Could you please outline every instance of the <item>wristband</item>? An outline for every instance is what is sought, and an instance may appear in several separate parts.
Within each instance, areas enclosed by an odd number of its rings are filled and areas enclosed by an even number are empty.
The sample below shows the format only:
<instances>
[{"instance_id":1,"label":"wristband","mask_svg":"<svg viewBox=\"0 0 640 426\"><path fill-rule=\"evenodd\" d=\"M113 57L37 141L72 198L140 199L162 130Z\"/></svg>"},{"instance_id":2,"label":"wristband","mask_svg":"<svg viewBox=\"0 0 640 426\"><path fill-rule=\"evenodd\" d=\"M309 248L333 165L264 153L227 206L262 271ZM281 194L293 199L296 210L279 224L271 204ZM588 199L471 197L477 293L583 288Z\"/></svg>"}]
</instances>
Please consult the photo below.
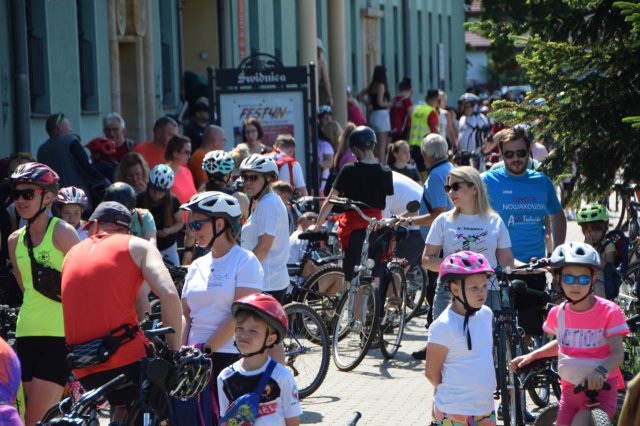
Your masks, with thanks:
<instances>
[{"instance_id":1,"label":"wristband","mask_svg":"<svg viewBox=\"0 0 640 426\"><path fill-rule=\"evenodd\" d=\"M190 246L185 246L184 248L185 252L192 252L194 248L194 245Z\"/></svg>"},{"instance_id":2,"label":"wristband","mask_svg":"<svg viewBox=\"0 0 640 426\"><path fill-rule=\"evenodd\" d=\"M594 369L603 375L606 380L607 376L608 378L609 372L603 365L599 365Z\"/></svg>"}]
</instances>

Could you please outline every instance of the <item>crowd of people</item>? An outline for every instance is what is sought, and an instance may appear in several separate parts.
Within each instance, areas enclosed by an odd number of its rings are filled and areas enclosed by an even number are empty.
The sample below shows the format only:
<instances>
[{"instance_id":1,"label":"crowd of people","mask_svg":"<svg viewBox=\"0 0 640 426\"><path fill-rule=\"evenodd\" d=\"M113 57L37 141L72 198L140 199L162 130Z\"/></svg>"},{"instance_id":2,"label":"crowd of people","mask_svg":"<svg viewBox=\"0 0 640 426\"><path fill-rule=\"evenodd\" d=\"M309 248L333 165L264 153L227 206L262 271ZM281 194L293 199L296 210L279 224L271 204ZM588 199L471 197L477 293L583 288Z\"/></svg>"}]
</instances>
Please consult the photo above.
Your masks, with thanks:
<instances>
[{"instance_id":1,"label":"crowd of people","mask_svg":"<svg viewBox=\"0 0 640 426\"><path fill-rule=\"evenodd\" d=\"M568 302L544 318L536 304L524 301L518 305L520 324L528 336L553 333L559 340L511 362L519 367L540 356L561 354L570 361L559 371L564 383L559 420L568 425L584 411L586 400L574 397L570 389L586 379L589 387L600 389L606 379L616 389L622 337L628 330L613 298L616 284L611 272L616 250L604 239L609 221L604 207L594 203L576 213L587 244L565 244L566 218L551 180L534 168L546 156L543 141L533 140L527 128L492 124L483 113L484 104L477 94L464 93L456 108L449 108L443 90L428 90L423 103L413 104L411 80L401 80L396 97L390 96L385 67L378 66L368 87L349 101L349 123L333 121L331 105L321 105L318 111L319 193L327 196L318 213L294 217L286 201L294 194L310 194L292 135L279 135L272 146L265 144L263 124L252 116L242 124L242 142L226 152L227 140L223 128L210 124L204 102L194 105L192 124L181 133L177 120L167 116L156 120L151 141L137 143L127 138L124 118L113 112L103 119L103 134L83 147L64 113L51 115L46 121L47 139L34 157L27 153L14 154L6 161L7 180L0 187L2 225L2 303L19 306L16 346L26 401L25 424L34 425L60 398L71 373L87 389L95 388L123 372L135 384L149 344L138 326L152 293L160 299L163 324L176 330L166 338L170 348L193 347L196 352L183 366L185 375L209 362L211 381L192 398L173 398L155 411L171 417L171 424L209 424L243 417L233 402L255 389L270 389L260 400L259 414L278 424L297 425L301 411L292 375L282 366L287 319L282 308L289 282L287 262L300 257L300 241L295 238L302 230L318 232L332 214L332 197L340 196L364 203L367 216L403 215L409 236L396 246L396 254L428 269L429 342L414 358L426 360L425 374L435 388L434 418L447 424L495 424L493 360L491 350L492 311L501 304L493 271L548 257ZM336 216L346 281L350 281L360 260L367 222L348 210ZM66 356L105 336L119 343L107 359L69 366ZM127 386L107 396L120 419L128 402L136 398L136 386ZM180 296L165 265L189 267ZM542 291L547 284L544 272L523 277L529 287ZM373 277L379 277L381 245L371 243L369 256L376 261ZM597 349L585 346L584 338L566 339L573 332L598 340ZM408 215L404 209L409 201L420 201L420 211ZM604 406L612 416L616 398L606 396ZM591 370L571 368L588 359ZM331 292L339 292L341 286L331 284Z\"/></svg>"}]
</instances>

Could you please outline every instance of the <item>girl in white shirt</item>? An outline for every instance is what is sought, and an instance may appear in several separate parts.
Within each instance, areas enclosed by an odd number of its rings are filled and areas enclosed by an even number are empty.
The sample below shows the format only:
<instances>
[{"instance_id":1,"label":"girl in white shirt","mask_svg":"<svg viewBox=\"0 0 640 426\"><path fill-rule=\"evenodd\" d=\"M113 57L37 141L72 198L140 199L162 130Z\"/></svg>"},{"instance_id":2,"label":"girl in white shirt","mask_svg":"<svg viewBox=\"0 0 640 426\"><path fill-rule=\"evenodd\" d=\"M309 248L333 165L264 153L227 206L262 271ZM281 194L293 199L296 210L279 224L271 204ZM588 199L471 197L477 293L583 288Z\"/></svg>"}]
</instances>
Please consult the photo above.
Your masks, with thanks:
<instances>
[{"instance_id":1,"label":"girl in white shirt","mask_svg":"<svg viewBox=\"0 0 640 426\"><path fill-rule=\"evenodd\" d=\"M494 272L484 255L468 251L460 251L446 257L439 268L441 282L448 284L454 300L435 321L430 325L425 374L434 387L433 419L442 424L496 426L493 395L496 383L492 352L492 332L493 312L484 305L488 291L488 279Z\"/></svg>"},{"instance_id":2,"label":"girl in white shirt","mask_svg":"<svg viewBox=\"0 0 640 426\"><path fill-rule=\"evenodd\" d=\"M189 268L182 294L183 326L183 345L189 345L198 347L211 358L213 365L211 386L198 396L184 401L172 398L172 424L183 425L201 424L200 412L204 417L205 424L212 424L218 410L212 403L217 403L216 378L222 370L239 359L239 353L233 342L235 323L231 308L233 301L253 293L261 293L263 286L263 271L259 261L254 254L236 245L236 236L231 232L241 215L241 209L237 199L233 196L220 192L212 191L195 195L180 208L190 212L188 226L195 236L196 242L199 246L210 249L210 253L195 260Z\"/></svg>"}]
</instances>

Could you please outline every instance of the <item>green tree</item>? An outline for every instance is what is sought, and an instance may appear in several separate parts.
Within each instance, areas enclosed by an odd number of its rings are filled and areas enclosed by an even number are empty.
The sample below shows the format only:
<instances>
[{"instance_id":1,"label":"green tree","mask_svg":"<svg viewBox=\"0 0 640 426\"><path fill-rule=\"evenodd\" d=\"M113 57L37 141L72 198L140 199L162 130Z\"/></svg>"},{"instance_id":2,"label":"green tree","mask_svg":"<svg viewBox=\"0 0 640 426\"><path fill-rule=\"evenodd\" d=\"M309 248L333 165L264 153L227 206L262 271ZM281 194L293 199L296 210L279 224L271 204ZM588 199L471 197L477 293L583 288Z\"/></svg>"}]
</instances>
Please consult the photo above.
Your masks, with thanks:
<instances>
[{"instance_id":1,"label":"green tree","mask_svg":"<svg viewBox=\"0 0 640 426\"><path fill-rule=\"evenodd\" d=\"M545 170L552 177L559 178L571 172L571 164L575 161L577 165L576 198L596 199L609 192L618 171L623 169L628 177L640 176L640 126L633 128L634 118L622 119L640 115L640 42L638 2L617 2L616 6L612 0L497 0L489 3L498 17L471 24L471 28L498 43L510 43L523 49L515 56L533 88L527 99L545 98L546 103L537 106L498 102L496 118L509 124L536 122L533 132L536 137L541 136L553 144L555 151L544 164Z\"/></svg>"}]
</instances>

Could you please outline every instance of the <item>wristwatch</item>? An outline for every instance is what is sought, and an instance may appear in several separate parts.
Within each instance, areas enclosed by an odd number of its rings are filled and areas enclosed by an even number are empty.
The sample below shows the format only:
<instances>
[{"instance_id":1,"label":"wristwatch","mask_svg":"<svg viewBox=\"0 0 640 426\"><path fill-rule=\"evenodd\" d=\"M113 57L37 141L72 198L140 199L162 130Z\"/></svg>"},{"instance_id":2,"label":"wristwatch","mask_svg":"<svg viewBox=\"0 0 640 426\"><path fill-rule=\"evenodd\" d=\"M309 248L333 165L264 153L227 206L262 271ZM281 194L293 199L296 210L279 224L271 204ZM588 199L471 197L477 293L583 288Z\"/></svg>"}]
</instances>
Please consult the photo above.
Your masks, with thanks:
<instances>
[{"instance_id":1,"label":"wristwatch","mask_svg":"<svg viewBox=\"0 0 640 426\"><path fill-rule=\"evenodd\" d=\"M594 369L603 375L605 379L608 377L609 373L608 369L602 365L599 365Z\"/></svg>"}]
</instances>

